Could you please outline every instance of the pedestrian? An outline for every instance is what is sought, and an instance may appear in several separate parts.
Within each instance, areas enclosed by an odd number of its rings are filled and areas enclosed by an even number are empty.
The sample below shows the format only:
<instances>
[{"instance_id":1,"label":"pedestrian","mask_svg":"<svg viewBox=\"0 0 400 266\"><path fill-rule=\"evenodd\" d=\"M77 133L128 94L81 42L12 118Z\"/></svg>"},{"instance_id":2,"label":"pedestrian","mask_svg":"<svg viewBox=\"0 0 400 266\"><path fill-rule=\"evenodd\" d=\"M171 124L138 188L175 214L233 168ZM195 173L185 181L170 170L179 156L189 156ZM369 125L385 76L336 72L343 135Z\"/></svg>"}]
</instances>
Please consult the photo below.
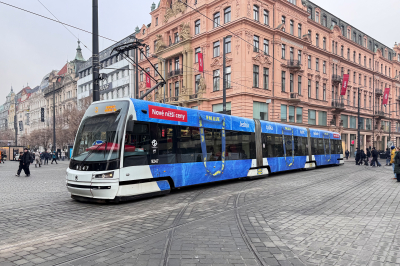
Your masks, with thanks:
<instances>
[{"instance_id":1,"label":"pedestrian","mask_svg":"<svg viewBox=\"0 0 400 266\"><path fill-rule=\"evenodd\" d=\"M393 146L392 145L391 150L390 162L391 164L394 172L395 165L394 160L396 153L396 151L395 146ZM396 174L394 174L395 176L396 179Z\"/></svg>"},{"instance_id":2,"label":"pedestrian","mask_svg":"<svg viewBox=\"0 0 400 266\"><path fill-rule=\"evenodd\" d=\"M393 165L394 163L394 172L397 178L397 182L400 182L400 147L397 147L397 152L395 154L394 161Z\"/></svg>"},{"instance_id":3,"label":"pedestrian","mask_svg":"<svg viewBox=\"0 0 400 266\"><path fill-rule=\"evenodd\" d=\"M390 162L391 156L390 151L388 147L385 152L386 160L386 162L385 166L389 166L390 164Z\"/></svg>"},{"instance_id":4,"label":"pedestrian","mask_svg":"<svg viewBox=\"0 0 400 266\"><path fill-rule=\"evenodd\" d=\"M361 159L361 153L358 149L358 147L355 155L356 166L357 164L358 166Z\"/></svg>"},{"instance_id":5,"label":"pedestrian","mask_svg":"<svg viewBox=\"0 0 400 266\"><path fill-rule=\"evenodd\" d=\"M57 153L55 150L52 155L52 159L51 163L52 165L54 161L56 164L58 164L57 161L58 157L57 159Z\"/></svg>"},{"instance_id":6,"label":"pedestrian","mask_svg":"<svg viewBox=\"0 0 400 266\"><path fill-rule=\"evenodd\" d=\"M36 169L38 164L39 166L40 167L41 167L41 163L40 152L39 154L38 150L36 150L35 155L35 167Z\"/></svg>"},{"instance_id":7,"label":"pedestrian","mask_svg":"<svg viewBox=\"0 0 400 266\"><path fill-rule=\"evenodd\" d=\"M348 160L350 152L347 150L345 152L346 159Z\"/></svg>"},{"instance_id":8,"label":"pedestrian","mask_svg":"<svg viewBox=\"0 0 400 266\"><path fill-rule=\"evenodd\" d=\"M379 167L381 167L381 165L378 160L378 156L379 154L377 150L376 151L375 147L373 147L372 150L371 154L373 159L372 158L371 166L375 166L375 161L377 165Z\"/></svg>"},{"instance_id":9,"label":"pedestrian","mask_svg":"<svg viewBox=\"0 0 400 266\"><path fill-rule=\"evenodd\" d=\"M363 149L361 151L361 158L360 165L364 165L363 164L368 166L367 157Z\"/></svg>"},{"instance_id":10,"label":"pedestrian","mask_svg":"<svg viewBox=\"0 0 400 266\"><path fill-rule=\"evenodd\" d=\"M65 157L65 151L63 150L62 149L61 156L62 161L64 161Z\"/></svg>"},{"instance_id":11,"label":"pedestrian","mask_svg":"<svg viewBox=\"0 0 400 266\"><path fill-rule=\"evenodd\" d=\"M367 148L367 159L369 163L370 166L371 163L371 159L372 161L371 154L370 148Z\"/></svg>"},{"instance_id":12,"label":"pedestrian","mask_svg":"<svg viewBox=\"0 0 400 266\"><path fill-rule=\"evenodd\" d=\"M21 159L24 171L27 177L31 176L30 175L29 164L30 166L31 161L31 157L30 153L26 147L25 149Z\"/></svg>"},{"instance_id":13,"label":"pedestrian","mask_svg":"<svg viewBox=\"0 0 400 266\"><path fill-rule=\"evenodd\" d=\"M32 165L35 160L35 153L33 151L29 151L30 157L30 162Z\"/></svg>"},{"instance_id":14,"label":"pedestrian","mask_svg":"<svg viewBox=\"0 0 400 266\"><path fill-rule=\"evenodd\" d=\"M357 149L354 153L354 157L356 157L357 151L358 151Z\"/></svg>"},{"instance_id":15,"label":"pedestrian","mask_svg":"<svg viewBox=\"0 0 400 266\"><path fill-rule=\"evenodd\" d=\"M19 168L18 168L16 176L18 176L19 177L22 170L24 170L25 174L26 173L24 169L23 162L22 163L23 152L20 152L18 160L19 162ZM16 156L15 154L14 157Z\"/></svg>"},{"instance_id":16,"label":"pedestrian","mask_svg":"<svg viewBox=\"0 0 400 266\"><path fill-rule=\"evenodd\" d=\"M44 152L45 164L49 165L48 164L48 163L50 156L49 152L44 151L46 152Z\"/></svg>"}]
</instances>

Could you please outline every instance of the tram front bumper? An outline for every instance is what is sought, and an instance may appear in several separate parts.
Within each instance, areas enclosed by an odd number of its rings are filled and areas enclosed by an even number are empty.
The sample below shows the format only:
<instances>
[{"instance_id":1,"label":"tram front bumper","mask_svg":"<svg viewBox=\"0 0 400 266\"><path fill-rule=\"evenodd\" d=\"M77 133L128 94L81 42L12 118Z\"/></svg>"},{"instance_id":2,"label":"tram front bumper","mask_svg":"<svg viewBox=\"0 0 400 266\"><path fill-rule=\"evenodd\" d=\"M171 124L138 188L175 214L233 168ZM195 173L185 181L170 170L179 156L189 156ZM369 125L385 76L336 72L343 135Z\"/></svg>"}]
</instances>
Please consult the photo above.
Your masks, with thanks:
<instances>
[{"instance_id":1,"label":"tram front bumper","mask_svg":"<svg viewBox=\"0 0 400 266\"><path fill-rule=\"evenodd\" d=\"M117 194L119 185L118 182L79 182L67 181L67 188L69 192L70 192L72 196L79 196L88 198L103 199L114 199Z\"/></svg>"}]
</instances>

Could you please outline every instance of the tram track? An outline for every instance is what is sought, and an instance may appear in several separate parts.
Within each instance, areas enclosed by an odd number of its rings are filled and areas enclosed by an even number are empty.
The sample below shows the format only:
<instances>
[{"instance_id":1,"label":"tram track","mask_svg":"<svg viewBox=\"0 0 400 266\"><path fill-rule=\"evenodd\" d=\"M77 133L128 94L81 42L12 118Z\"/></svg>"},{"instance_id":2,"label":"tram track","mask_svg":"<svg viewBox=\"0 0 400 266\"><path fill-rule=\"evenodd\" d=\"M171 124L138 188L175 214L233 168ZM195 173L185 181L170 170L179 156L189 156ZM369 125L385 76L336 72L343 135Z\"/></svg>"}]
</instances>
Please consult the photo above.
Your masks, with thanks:
<instances>
[{"instance_id":1,"label":"tram track","mask_svg":"<svg viewBox=\"0 0 400 266\"><path fill-rule=\"evenodd\" d=\"M106 228L112 224L119 223L126 221L132 220L132 217L125 218L119 219L105 223L88 226L87 227L74 230L69 230L68 233L63 233L51 234L45 237L37 239L16 244L8 245L5 247L0 247L0 251L35 242L39 242L51 239L58 239L66 237L71 234L83 233L89 231L93 228L96 228L96 230L101 230L101 228ZM332 181L328 178L315 182L311 184L307 184L297 187L290 189L281 189L277 192L271 194L269 193L261 198L257 200L251 201L241 206L237 206L237 209L252 205L261 201L265 201L265 199L272 197L283 192L288 193L307 187L313 187L317 186L322 183L328 182ZM201 220L209 218L232 211L235 208L228 208L223 211L203 217L194 221L190 221L182 224L178 224L174 227L170 227L146 236L138 238L116 246L111 247L106 249L107 250L142 239L148 237L153 236L171 229L180 227ZM226 197L224 196L229 195L233 192L228 192L213 198L202 200L198 203L204 203L208 201L214 201L221 197ZM241 192L248 186L255 183L254 181L262 182L267 179L263 178L258 180L249 181L245 181L250 183L245 185L241 190ZM142 214L137 218L147 217L145 216L154 212L150 211L147 213ZM176 209L176 206L168 209L170 212ZM262 187L258 187L253 190L262 190ZM319 175L318 173L311 176ZM203 190L200 194L204 193Z\"/></svg>"}]
</instances>

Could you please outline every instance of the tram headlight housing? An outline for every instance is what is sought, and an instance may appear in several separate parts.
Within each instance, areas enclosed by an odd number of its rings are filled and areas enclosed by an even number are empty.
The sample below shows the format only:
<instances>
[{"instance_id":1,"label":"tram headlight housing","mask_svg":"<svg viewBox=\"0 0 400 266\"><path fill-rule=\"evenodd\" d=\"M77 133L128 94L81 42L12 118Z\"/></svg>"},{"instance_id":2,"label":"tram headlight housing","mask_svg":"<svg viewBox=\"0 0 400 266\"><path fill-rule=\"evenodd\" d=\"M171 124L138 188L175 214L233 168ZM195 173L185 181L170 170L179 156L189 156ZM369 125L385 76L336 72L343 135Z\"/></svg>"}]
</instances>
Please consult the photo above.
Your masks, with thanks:
<instances>
[{"instance_id":1,"label":"tram headlight housing","mask_svg":"<svg viewBox=\"0 0 400 266\"><path fill-rule=\"evenodd\" d=\"M96 174L92 176L97 179L102 178L102 179L107 178L113 178L114 176L114 172L106 172L108 173Z\"/></svg>"}]
</instances>

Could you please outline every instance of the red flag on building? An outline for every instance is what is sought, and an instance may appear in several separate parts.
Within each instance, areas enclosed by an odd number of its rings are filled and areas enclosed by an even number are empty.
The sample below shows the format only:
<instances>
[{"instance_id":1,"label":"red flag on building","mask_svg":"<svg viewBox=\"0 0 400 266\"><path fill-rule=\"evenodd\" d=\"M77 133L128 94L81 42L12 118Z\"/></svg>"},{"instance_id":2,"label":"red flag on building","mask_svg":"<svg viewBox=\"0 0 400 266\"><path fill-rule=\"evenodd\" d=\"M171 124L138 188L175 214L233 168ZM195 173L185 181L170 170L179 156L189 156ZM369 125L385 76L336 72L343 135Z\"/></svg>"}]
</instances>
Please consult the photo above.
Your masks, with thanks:
<instances>
[{"instance_id":1,"label":"red flag on building","mask_svg":"<svg viewBox=\"0 0 400 266\"><path fill-rule=\"evenodd\" d=\"M149 73L146 72L146 86L147 88L151 88L151 82Z\"/></svg>"},{"instance_id":2,"label":"red flag on building","mask_svg":"<svg viewBox=\"0 0 400 266\"><path fill-rule=\"evenodd\" d=\"M198 59L199 67L199 71L202 72L204 71L203 60L203 55L202 53L198 53Z\"/></svg>"},{"instance_id":3,"label":"red flag on building","mask_svg":"<svg viewBox=\"0 0 400 266\"><path fill-rule=\"evenodd\" d=\"M390 88L385 88L384 94L383 97L383 105L384 105L388 104L388 100L390 92Z\"/></svg>"},{"instance_id":4,"label":"red flag on building","mask_svg":"<svg viewBox=\"0 0 400 266\"><path fill-rule=\"evenodd\" d=\"M340 95L346 95L347 87L348 86L349 74L345 74L343 75L343 79L341 93Z\"/></svg>"}]
</instances>

